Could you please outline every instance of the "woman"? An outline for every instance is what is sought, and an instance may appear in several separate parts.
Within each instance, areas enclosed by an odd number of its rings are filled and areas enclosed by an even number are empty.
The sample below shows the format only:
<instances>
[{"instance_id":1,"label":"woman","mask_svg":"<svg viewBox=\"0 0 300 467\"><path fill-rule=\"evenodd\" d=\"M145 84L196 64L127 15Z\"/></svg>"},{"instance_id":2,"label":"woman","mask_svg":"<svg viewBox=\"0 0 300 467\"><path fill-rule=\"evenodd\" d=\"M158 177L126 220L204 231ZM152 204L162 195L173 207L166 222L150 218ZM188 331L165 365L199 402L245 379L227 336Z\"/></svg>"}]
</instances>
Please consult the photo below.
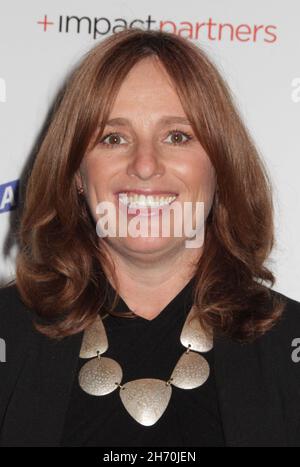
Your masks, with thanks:
<instances>
[{"instance_id":1,"label":"woman","mask_svg":"<svg viewBox=\"0 0 300 467\"><path fill-rule=\"evenodd\" d=\"M72 73L56 105L29 178L19 232L21 248L17 260L16 279L1 290L0 303L1 337L6 341L7 361L0 366L1 446L300 446L300 367L293 357L293 341L300 332L300 303L272 290L275 278L265 264L274 242L272 196L267 172L235 107L227 86L217 70L202 50L186 40L169 33L131 29L113 35L92 49ZM169 220L169 234L164 236L161 223L156 236L147 229L161 220ZM114 227L125 227L125 235L115 234ZM187 217L181 216L185 206L193 206ZM148 223L141 236L136 234L146 219ZM180 235L174 234L177 227L185 227ZM103 207L107 207L105 222L101 216ZM194 234L200 241L188 245Z\"/></svg>"}]
</instances>

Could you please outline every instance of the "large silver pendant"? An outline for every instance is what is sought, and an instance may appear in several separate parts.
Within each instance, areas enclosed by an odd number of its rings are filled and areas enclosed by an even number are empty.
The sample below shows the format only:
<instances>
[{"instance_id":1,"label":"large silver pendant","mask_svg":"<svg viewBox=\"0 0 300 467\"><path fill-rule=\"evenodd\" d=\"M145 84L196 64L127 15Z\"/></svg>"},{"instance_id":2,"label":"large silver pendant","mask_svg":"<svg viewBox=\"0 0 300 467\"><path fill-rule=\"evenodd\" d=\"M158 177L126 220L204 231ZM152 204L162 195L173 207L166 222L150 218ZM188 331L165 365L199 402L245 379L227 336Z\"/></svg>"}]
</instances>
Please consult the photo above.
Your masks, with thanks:
<instances>
[{"instance_id":1,"label":"large silver pendant","mask_svg":"<svg viewBox=\"0 0 300 467\"><path fill-rule=\"evenodd\" d=\"M192 306L182 330L180 337L180 340L183 346L192 350L199 352L207 352L212 349L213 345L213 335L203 330L198 318L195 315L196 310L195 306Z\"/></svg>"},{"instance_id":2,"label":"large silver pendant","mask_svg":"<svg viewBox=\"0 0 300 467\"><path fill-rule=\"evenodd\" d=\"M84 364L79 373L79 385L85 392L91 395L100 396L108 394L115 390L121 382L123 374L121 367L115 360L104 357L97 357Z\"/></svg>"},{"instance_id":3,"label":"large silver pendant","mask_svg":"<svg viewBox=\"0 0 300 467\"><path fill-rule=\"evenodd\" d=\"M178 361L172 373L171 378L171 384L179 388L184 389L193 389L203 385L209 376L210 370L209 365L205 358L199 354L191 351L183 353L183 354Z\"/></svg>"},{"instance_id":4,"label":"large silver pendant","mask_svg":"<svg viewBox=\"0 0 300 467\"><path fill-rule=\"evenodd\" d=\"M172 392L171 385L162 380L148 378L150 379L139 379L125 383L120 390L120 397L124 406L130 415L139 423L145 426L150 426L156 423L160 418L166 409L170 400Z\"/></svg>"}]
</instances>

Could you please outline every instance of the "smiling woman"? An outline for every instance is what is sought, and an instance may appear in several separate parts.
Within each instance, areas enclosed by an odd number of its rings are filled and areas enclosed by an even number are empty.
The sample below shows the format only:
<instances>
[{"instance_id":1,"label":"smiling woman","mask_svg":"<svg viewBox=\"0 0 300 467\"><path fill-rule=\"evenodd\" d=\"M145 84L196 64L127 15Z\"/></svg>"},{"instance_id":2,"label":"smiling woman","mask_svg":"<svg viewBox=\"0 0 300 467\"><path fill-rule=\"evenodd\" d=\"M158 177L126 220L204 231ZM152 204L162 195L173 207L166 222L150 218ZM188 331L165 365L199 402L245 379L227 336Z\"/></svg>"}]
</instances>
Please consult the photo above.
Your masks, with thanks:
<instances>
[{"instance_id":1,"label":"smiling woman","mask_svg":"<svg viewBox=\"0 0 300 467\"><path fill-rule=\"evenodd\" d=\"M266 171L252 141L235 108L227 85L203 51L188 41L171 34L135 29L113 35L88 52L71 76L56 106L52 120L37 155L26 192L26 207L20 227L20 237L23 247L18 257L16 274L19 289L25 302L38 311L39 317L48 320L38 324L38 329L52 337L60 337L82 331L97 315L104 299L107 278L125 299L131 311L150 317L156 315L195 273L197 281L195 298L203 324L222 330L236 339L250 339L266 331L281 313L282 305L260 281L274 282L274 274L264 265L273 245L273 219L271 189ZM145 195L177 195L177 202L204 202L205 243L201 249L185 249L185 236L121 237L100 239L95 230L96 206L102 201L109 201L118 207L119 192L131 196L136 190ZM255 315L250 314L254 300L256 304Z\"/></svg>"},{"instance_id":2,"label":"smiling woman","mask_svg":"<svg viewBox=\"0 0 300 467\"><path fill-rule=\"evenodd\" d=\"M11 359L0 382L0 438L1 445L109 446L169 446L290 445L299 444L300 365L296 368L290 356L294 330L300 327L300 304L272 289L276 279L266 263L274 243L272 191L267 171L236 108L227 85L205 52L187 40L173 34L136 28L111 35L87 53L72 73L58 98L46 132L38 150L27 187L19 231L20 249L17 258L16 279L0 293L0 326ZM107 223L117 223L118 235L99 235L99 209L108 205ZM140 235L138 227L146 219L149 229L158 224L158 234ZM200 233L201 245L187 248L186 239ZM164 222L168 218L170 232L165 236Z\"/></svg>"}]
</instances>

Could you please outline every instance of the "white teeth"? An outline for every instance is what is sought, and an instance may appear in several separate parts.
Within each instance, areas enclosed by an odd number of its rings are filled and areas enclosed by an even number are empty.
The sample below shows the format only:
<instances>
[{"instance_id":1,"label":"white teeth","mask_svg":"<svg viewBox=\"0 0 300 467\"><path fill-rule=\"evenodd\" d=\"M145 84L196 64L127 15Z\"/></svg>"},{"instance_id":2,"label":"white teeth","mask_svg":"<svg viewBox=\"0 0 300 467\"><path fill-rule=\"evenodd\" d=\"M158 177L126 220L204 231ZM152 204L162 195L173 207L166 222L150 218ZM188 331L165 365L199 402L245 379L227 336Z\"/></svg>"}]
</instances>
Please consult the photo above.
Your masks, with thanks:
<instances>
[{"instance_id":1,"label":"white teeth","mask_svg":"<svg viewBox=\"0 0 300 467\"><path fill-rule=\"evenodd\" d=\"M167 205L176 199L176 195L164 196L156 196L151 195L147 196L143 194L140 195L136 194L130 195L126 193L119 193L119 199L122 203L130 208L133 207L155 207Z\"/></svg>"}]
</instances>

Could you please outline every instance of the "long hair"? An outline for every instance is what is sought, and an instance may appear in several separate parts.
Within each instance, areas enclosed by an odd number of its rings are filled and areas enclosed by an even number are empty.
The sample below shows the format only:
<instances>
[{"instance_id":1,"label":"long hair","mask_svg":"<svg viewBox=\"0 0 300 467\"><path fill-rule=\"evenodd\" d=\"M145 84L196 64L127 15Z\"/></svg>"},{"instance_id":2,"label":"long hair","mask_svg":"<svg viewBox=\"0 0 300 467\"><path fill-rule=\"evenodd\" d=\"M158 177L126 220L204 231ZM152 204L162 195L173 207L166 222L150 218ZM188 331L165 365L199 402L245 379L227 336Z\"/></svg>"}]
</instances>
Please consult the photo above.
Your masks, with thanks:
<instances>
[{"instance_id":1,"label":"long hair","mask_svg":"<svg viewBox=\"0 0 300 467\"><path fill-rule=\"evenodd\" d=\"M237 341L251 341L271 328L280 316L284 307L284 300L270 290L276 279L265 263L274 245L273 205L271 183L266 169L240 116L228 86L215 66L203 50L186 39L170 33L134 28L112 35L87 52L70 75L55 104L47 130L39 146L26 189L24 206L18 231L20 249L17 257L15 282L23 302L36 313L35 327L41 332L52 338L60 338L83 331L94 319L97 314L112 313L118 300L118 283L113 264L105 250L105 242L99 242L94 223L84 197L78 195L75 175L95 133L97 141L101 137L114 100L123 81L130 69L141 59L154 55L163 65L173 82L185 112L191 123L196 136L207 153L216 172L217 186L212 207L206 223L203 253L197 265L193 298L201 324L217 333L224 333ZM110 309L104 309L107 302L107 283L103 265L113 278L116 294Z\"/></svg>"}]
</instances>

